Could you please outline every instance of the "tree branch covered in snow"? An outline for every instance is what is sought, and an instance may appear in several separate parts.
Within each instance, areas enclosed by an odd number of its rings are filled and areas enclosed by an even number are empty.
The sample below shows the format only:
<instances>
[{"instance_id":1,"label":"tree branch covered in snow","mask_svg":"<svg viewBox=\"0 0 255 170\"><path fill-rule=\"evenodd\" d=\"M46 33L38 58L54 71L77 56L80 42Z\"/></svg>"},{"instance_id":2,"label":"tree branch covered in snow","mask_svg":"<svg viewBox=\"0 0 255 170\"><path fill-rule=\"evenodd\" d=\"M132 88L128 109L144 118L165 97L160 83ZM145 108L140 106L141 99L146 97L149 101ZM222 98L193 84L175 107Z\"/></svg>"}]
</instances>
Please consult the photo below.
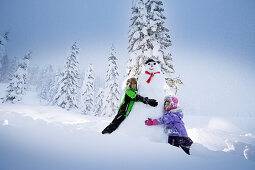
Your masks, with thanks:
<instances>
[{"instance_id":1,"label":"tree branch covered in snow","mask_svg":"<svg viewBox=\"0 0 255 170\"><path fill-rule=\"evenodd\" d=\"M84 83L83 81L82 94L81 99L82 107L82 111L83 113L88 115L92 115L94 110L94 85L95 81L94 74L93 66L90 64L88 68L88 70L85 76Z\"/></svg>"},{"instance_id":2,"label":"tree branch covered in snow","mask_svg":"<svg viewBox=\"0 0 255 170\"><path fill-rule=\"evenodd\" d=\"M3 102L8 102L15 103L22 100L22 98L25 94L25 92L27 89L27 72L29 61L31 58L31 52L28 52L23 58L18 66L17 70L16 71L13 75L7 88L7 93L5 98Z\"/></svg>"},{"instance_id":3,"label":"tree branch covered in snow","mask_svg":"<svg viewBox=\"0 0 255 170\"><path fill-rule=\"evenodd\" d=\"M76 42L72 45L71 52L71 54L67 57L67 61L66 63L65 70L61 76L60 80L59 81L59 86L56 94L53 101L53 104L57 104L59 106L68 110L72 108L78 108L79 92L80 87L79 84L80 75L79 74L79 63L78 58L77 56L79 52L79 48L77 47Z\"/></svg>"},{"instance_id":4,"label":"tree branch covered in snow","mask_svg":"<svg viewBox=\"0 0 255 170\"><path fill-rule=\"evenodd\" d=\"M102 111L103 111L102 115L105 116L111 116L116 115L119 104L119 98L120 94L119 89L119 78L118 67L116 61L117 61L116 54L114 47L112 45L111 52L111 53L108 59L108 68L106 78L106 82L104 92L103 108Z\"/></svg>"},{"instance_id":5,"label":"tree branch covered in snow","mask_svg":"<svg viewBox=\"0 0 255 170\"><path fill-rule=\"evenodd\" d=\"M146 2L143 0L138 0L133 2L132 11L132 16L130 20L131 21L129 33L129 48L130 57L128 61L127 68L126 72L128 77L137 77L141 74L145 61L149 58L153 58L160 61L162 74L165 74L166 79L166 83L177 91L178 90L178 86L182 84L180 78L173 78L171 74L175 72L173 67L171 54L169 48L171 46L171 42L170 38L169 31L165 26L165 22L166 18L163 14L163 5L162 1L156 0L147 0ZM178 81L175 80L178 79Z\"/></svg>"}]
</instances>

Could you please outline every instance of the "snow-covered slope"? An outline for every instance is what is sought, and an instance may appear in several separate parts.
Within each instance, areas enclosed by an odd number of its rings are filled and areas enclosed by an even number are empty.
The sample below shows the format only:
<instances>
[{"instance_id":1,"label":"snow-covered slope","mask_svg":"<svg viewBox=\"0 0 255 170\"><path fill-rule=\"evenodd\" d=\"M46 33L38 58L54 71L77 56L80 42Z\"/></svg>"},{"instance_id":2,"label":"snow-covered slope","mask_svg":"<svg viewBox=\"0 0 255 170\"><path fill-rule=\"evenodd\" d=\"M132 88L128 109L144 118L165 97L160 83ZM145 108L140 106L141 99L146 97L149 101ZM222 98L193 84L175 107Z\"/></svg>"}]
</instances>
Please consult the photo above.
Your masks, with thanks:
<instances>
[{"instance_id":1,"label":"snow-covered slope","mask_svg":"<svg viewBox=\"0 0 255 170\"><path fill-rule=\"evenodd\" d=\"M110 135L102 135L101 131L111 120L111 118L102 118L82 115L76 112L69 112L56 107L39 105L33 93L29 93L23 104L0 104L0 169L188 169L255 169L254 154L254 147L255 141L254 134L253 118L246 119L246 118L235 119L203 117L189 116L184 119L190 136L195 142L191 149L191 156L186 155L180 148L176 148L166 143L161 143L153 142L146 138L140 138L132 137L119 130Z\"/></svg>"}]
</instances>

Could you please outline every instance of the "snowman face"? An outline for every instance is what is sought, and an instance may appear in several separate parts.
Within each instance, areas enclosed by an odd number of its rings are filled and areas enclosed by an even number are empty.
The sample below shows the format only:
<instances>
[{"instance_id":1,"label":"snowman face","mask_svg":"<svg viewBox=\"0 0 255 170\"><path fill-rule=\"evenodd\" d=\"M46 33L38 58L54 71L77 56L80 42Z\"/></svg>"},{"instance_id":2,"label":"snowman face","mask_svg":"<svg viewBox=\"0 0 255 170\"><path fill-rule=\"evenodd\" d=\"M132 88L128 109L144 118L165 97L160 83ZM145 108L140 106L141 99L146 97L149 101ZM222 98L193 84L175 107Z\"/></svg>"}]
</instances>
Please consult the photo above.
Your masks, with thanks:
<instances>
[{"instance_id":1,"label":"snowman face","mask_svg":"<svg viewBox=\"0 0 255 170\"><path fill-rule=\"evenodd\" d=\"M145 65L145 70L149 72L155 72L159 71L159 64L156 62L150 62Z\"/></svg>"}]
</instances>

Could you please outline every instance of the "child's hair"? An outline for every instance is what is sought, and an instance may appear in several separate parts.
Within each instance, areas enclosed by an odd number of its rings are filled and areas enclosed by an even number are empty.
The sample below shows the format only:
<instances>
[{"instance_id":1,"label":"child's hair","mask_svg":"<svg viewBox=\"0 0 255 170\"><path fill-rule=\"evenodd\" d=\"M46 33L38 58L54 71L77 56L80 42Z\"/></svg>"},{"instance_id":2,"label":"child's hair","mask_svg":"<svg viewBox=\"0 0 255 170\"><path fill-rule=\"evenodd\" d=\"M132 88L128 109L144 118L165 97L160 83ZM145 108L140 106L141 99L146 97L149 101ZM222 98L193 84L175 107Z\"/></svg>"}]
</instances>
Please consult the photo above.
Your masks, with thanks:
<instances>
[{"instance_id":1,"label":"child's hair","mask_svg":"<svg viewBox=\"0 0 255 170\"><path fill-rule=\"evenodd\" d=\"M169 111L173 109L176 109L178 104L178 99L176 97L170 96L166 96L164 100L164 106L165 108L165 103L168 102L170 102L170 106L166 108L164 109L168 111Z\"/></svg>"},{"instance_id":2,"label":"child's hair","mask_svg":"<svg viewBox=\"0 0 255 170\"><path fill-rule=\"evenodd\" d=\"M137 86L137 79L135 78L129 78L127 81L126 86L127 88L131 88L131 84L136 84Z\"/></svg>"}]
</instances>

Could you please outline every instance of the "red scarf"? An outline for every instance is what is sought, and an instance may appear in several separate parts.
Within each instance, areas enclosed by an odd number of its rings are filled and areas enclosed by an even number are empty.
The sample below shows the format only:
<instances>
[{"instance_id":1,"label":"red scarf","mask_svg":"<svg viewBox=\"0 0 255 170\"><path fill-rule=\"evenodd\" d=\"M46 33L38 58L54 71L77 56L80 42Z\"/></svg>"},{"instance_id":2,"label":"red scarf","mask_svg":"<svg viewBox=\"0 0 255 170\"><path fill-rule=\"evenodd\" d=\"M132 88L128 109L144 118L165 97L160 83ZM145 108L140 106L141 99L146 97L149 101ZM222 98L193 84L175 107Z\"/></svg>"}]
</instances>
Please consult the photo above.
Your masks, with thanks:
<instances>
[{"instance_id":1,"label":"red scarf","mask_svg":"<svg viewBox=\"0 0 255 170\"><path fill-rule=\"evenodd\" d=\"M151 73L147 71L145 71L145 74L149 74L150 76L148 80L145 82L150 83L152 77L156 74L161 73L159 72Z\"/></svg>"}]
</instances>

